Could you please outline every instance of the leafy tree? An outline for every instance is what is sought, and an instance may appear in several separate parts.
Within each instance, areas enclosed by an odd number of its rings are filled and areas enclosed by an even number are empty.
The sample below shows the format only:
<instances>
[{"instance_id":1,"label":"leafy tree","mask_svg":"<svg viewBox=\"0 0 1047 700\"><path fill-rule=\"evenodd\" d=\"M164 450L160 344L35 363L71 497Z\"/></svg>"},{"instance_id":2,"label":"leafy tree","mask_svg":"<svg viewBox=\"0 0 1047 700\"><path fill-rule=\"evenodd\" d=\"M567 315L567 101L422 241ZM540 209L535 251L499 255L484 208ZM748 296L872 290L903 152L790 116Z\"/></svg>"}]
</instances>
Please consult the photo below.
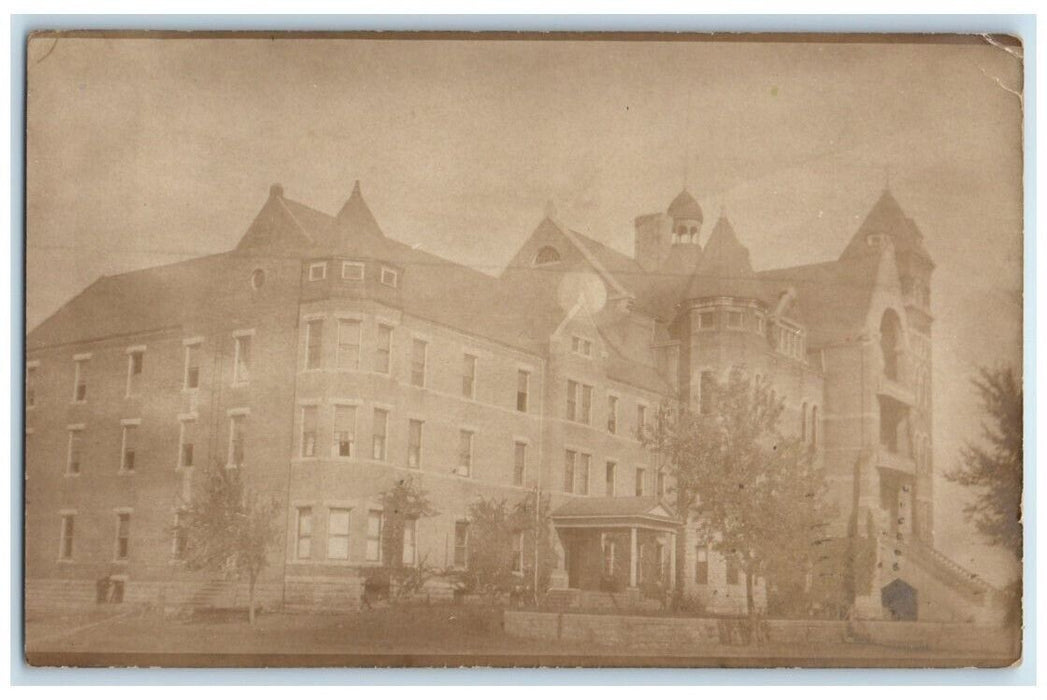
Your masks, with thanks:
<instances>
[{"instance_id":1,"label":"leafy tree","mask_svg":"<svg viewBox=\"0 0 1047 700\"><path fill-rule=\"evenodd\" d=\"M383 508L382 543L382 557L384 565L393 569L404 568L403 554L404 546L404 532L407 522L434 516L438 514L430 499L427 491L414 481L413 477L410 476L397 480L391 488L382 493L381 499Z\"/></svg>"},{"instance_id":2,"label":"leafy tree","mask_svg":"<svg viewBox=\"0 0 1047 700\"><path fill-rule=\"evenodd\" d=\"M1023 389L1012 368L982 369L972 381L980 396L986 419L982 424L982 444L967 441L961 452L962 465L946 474L947 478L974 491L975 499L964 507L965 515L990 544L1004 547L1020 559L1023 539L1022 521L1023 415Z\"/></svg>"},{"instance_id":3,"label":"leafy tree","mask_svg":"<svg viewBox=\"0 0 1047 700\"><path fill-rule=\"evenodd\" d=\"M409 476L398 480L381 495L383 514L381 537L382 566L369 571L365 582L363 604L369 607L372 599L392 597L396 599L408 597L423 590L425 583L437 572L424 556L416 561L404 563L404 533L408 522L415 522L415 537L417 537L417 520L438 514L425 490ZM415 544L417 555L417 540Z\"/></svg>"},{"instance_id":4,"label":"leafy tree","mask_svg":"<svg viewBox=\"0 0 1047 700\"><path fill-rule=\"evenodd\" d=\"M265 498L248 487L242 470L213 465L203 472L201 482L182 511L178 526L180 539L185 543L184 557L187 568L191 570L205 570L231 572L248 583L248 620L253 624L255 617L254 593L258 578L268 564L268 553L278 534L277 516L282 506L275 498Z\"/></svg>"},{"instance_id":5,"label":"leafy tree","mask_svg":"<svg viewBox=\"0 0 1047 700\"><path fill-rule=\"evenodd\" d=\"M549 575L556 562L551 540L548 496L543 498L536 514L536 497L533 493L511 506L506 499L488 499L481 497L469 506L469 552L465 570L459 573L459 579L466 589L493 596L516 590L527 591L534 588L536 580L540 591L547 587ZM514 560L517 547L522 553L518 568ZM535 559L536 548L538 557L536 578Z\"/></svg>"},{"instance_id":6,"label":"leafy tree","mask_svg":"<svg viewBox=\"0 0 1047 700\"><path fill-rule=\"evenodd\" d=\"M744 574L748 614L755 619L754 584L759 577L786 585L786 573L799 570L805 578L813 570L832 511L825 496L828 487L809 445L797 437L783 435L778 425L785 405L765 381L751 382L742 371L732 370L726 381L713 380L703 388L708 409L705 413L685 409L674 416L667 414L648 441L662 456L675 484L671 489L678 513L719 553L735 563Z\"/></svg>"}]
</instances>

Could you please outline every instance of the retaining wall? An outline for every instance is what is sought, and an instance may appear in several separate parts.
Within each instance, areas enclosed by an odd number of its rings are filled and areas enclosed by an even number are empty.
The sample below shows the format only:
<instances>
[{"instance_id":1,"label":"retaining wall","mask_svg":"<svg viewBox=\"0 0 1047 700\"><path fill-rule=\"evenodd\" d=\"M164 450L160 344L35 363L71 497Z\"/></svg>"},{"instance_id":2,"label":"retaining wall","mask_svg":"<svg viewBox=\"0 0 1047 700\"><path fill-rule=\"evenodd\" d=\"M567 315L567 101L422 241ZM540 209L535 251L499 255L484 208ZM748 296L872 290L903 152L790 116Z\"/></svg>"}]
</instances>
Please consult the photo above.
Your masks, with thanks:
<instances>
[{"instance_id":1,"label":"retaining wall","mask_svg":"<svg viewBox=\"0 0 1047 700\"><path fill-rule=\"evenodd\" d=\"M625 646L631 649L659 651L686 649L691 646L707 646L742 643L741 628L745 620L726 618L653 617L521 611L505 611L504 626L507 634L520 637L564 640ZM954 623L865 621L850 624L844 621L766 620L767 642L779 644L841 644L859 642L916 650L930 650L1017 655L1018 639L1014 629L995 626Z\"/></svg>"}]
</instances>

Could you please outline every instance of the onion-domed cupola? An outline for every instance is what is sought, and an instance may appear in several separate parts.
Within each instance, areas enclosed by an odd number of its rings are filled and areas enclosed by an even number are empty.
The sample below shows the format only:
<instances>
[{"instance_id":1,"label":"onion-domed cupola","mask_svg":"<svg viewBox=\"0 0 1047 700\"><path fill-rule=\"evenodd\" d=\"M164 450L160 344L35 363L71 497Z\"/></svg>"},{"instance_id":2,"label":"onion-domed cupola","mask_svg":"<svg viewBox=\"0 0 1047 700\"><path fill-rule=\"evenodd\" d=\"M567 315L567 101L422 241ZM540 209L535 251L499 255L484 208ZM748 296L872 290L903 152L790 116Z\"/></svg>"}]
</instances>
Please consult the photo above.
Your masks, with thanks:
<instances>
[{"instance_id":1,"label":"onion-domed cupola","mask_svg":"<svg viewBox=\"0 0 1047 700\"><path fill-rule=\"evenodd\" d=\"M703 213L696 199L685 189L673 200L668 209L668 215L672 220L672 244L698 244L700 231L703 220Z\"/></svg>"}]
</instances>

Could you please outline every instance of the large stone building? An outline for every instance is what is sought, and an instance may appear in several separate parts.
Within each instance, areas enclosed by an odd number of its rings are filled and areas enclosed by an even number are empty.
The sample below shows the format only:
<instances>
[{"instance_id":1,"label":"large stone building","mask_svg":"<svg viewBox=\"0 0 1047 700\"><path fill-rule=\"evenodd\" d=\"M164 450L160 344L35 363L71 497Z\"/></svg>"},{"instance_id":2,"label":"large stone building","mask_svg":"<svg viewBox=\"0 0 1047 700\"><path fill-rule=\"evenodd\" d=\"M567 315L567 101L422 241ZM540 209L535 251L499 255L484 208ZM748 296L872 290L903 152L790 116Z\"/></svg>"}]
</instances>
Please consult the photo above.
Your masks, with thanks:
<instances>
[{"instance_id":1,"label":"large stone building","mask_svg":"<svg viewBox=\"0 0 1047 700\"><path fill-rule=\"evenodd\" d=\"M285 509L279 542L259 592L272 606L355 606L368 570L382 563L382 493L408 474L428 490L439 513L404 530L403 560L453 571L469 557L468 505L480 496L519 501L537 489L552 496L558 564L551 583L566 592L607 588L608 579L634 595L651 583L671 585L680 566L688 591L713 612L739 612L745 605L744 578L689 531L680 544L670 486L658 460L636 436L664 403L701 406L703 383L736 367L767 378L787 401L785 422L815 447L826 468L841 516L833 535L873 542L872 574L856 590L859 615L969 619L993 591L933 549L930 259L917 228L885 190L837 261L755 272L747 250L725 216L709 225L696 199L683 191L664 212L637 217L633 258L569 229L548 213L499 277L489 276L386 237L356 187L336 216L324 214L288 198L277 185L233 251L99 279L28 334L26 374L26 586L29 606L95 602L98 580L109 579L127 602L207 603L231 587L185 571L174 524L202 465L216 463L245 470L253 487L276 496ZM521 536L513 560L526 570L530 544Z\"/></svg>"}]
</instances>

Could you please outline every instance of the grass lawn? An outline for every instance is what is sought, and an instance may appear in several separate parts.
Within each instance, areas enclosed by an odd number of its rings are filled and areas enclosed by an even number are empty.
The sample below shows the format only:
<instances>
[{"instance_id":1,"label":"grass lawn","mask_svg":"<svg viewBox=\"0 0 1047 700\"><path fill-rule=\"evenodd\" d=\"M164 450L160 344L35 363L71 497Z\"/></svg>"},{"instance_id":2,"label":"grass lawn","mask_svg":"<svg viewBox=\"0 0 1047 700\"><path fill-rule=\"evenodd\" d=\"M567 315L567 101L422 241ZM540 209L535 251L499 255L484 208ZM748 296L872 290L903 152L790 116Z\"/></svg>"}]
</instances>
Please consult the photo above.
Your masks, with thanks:
<instances>
[{"instance_id":1,"label":"grass lawn","mask_svg":"<svg viewBox=\"0 0 1047 700\"><path fill-rule=\"evenodd\" d=\"M131 610L114 615L111 610L68 616L40 616L27 618L27 655L30 665L101 666L263 667L268 666L454 666L471 665L512 666L845 666L963 666L978 662L968 656L953 656L859 644L810 646L800 649L776 644L754 647L717 645L701 649L674 649L671 656L590 643L512 638L502 631L502 608L494 607L417 604L343 614L307 614L273 613L260 615L253 626L244 619L187 620Z\"/></svg>"}]
</instances>

